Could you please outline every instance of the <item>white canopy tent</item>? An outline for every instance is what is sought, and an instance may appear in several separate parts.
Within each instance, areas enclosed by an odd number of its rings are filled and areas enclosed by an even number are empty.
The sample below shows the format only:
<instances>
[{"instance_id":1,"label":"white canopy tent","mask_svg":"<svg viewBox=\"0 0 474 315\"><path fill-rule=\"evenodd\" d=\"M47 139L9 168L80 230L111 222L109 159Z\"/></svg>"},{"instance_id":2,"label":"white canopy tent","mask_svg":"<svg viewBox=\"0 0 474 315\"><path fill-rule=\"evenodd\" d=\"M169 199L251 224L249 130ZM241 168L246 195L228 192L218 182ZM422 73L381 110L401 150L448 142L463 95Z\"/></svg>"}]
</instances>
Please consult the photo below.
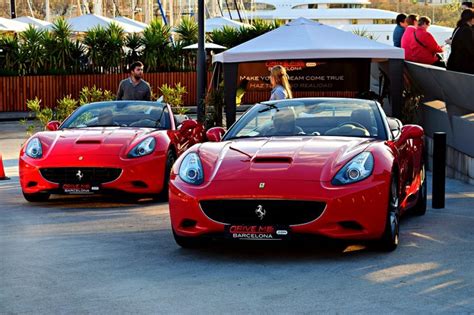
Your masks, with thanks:
<instances>
[{"instance_id":1,"label":"white canopy tent","mask_svg":"<svg viewBox=\"0 0 474 315\"><path fill-rule=\"evenodd\" d=\"M120 16L119 17L115 17L113 20L126 24L132 25L132 26L140 28L142 31L149 26L148 25L148 24L138 21L126 17Z\"/></svg>"},{"instance_id":2,"label":"white canopy tent","mask_svg":"<svg viewBox=\"0 0 474 315\"><path fill-rule=\"evenodd\" d=\"M28 24L20 22L14 20L1 17L0 18L0 31L11 32L21 32L27 29L28 28Z\"/></svg>"},{"instance_id":3,"label":"white canopy tent","mask_svg":"<svg viewBox=\"0 0 474 315\"><path fill-rule=\"evenodd\" d=\"M229 63L268 60L310 59L321 58L360 58L383 59L404 59L404 53L403 49L387 45L347 32L303 18L300 18L285 25L217 55L213 56L213 62Z\"/></svg>"},{"instance_id":4,"label":"white canopy tent","mask_svg":"<svg viewBox=\"0 0 474 315\"><path fill-rule=\"evenodd\" d=\"M19 22L23 23L30 24L34 26L39 28L43 28L48 26L52 24L52 23L45 21L29 16L24 16L16 18L13 20Z\"/></svg>"},{"instance_id":5,"label":"white canopy tent","mask_svg":"<svg viewBox=\"0 0 474 315\"><path fill-rule=\"evenodd\" d=\"M208 19L205 22L205 32L208 33L212 32L212 31L217 29L221 29L225 26L233 27L234 28L247 27L251 27L251 25L235 21L232 20L224 17L216 17Z\"/></svg>"},{"instance_id":6,"label":"white canopy tent","mask_svg":"<svg viewBox=\"0 0 474 315\"><path fill-rule=\"evenodd\" d=\"M400 118L402 99L404 50L384 44L347 32L303 18L299 18L287 24L219 54L213 56L213 63L223 64L224 84L226 88L225 98L227 125L230 126L235 120L235 104L238 70L239 63L271 61L281 60L285 61L307 59L313 60L318 59L367 59L375 62L388 61L388 71L390 78L390 88L392 108L392 115Z\"/></svg>"},{"instance_id":7,"label":"white canopy tent","mask_svg":"<svg viewBox=\"0 0 474 315\"><path fill-rule=\"evenodd\" d=\"M86 32L92 28L99 26L106 28L112 23L115 23L122 27L126 33L136 33L144 31L141 28L128 24L123 23L119 21L113 20L109 18L93 14L87 14L76 17L67 19L67 22L71 25L72 31L77 32ZM48 26L49 29L52 26Z\"/></svg>"}]
</instances>

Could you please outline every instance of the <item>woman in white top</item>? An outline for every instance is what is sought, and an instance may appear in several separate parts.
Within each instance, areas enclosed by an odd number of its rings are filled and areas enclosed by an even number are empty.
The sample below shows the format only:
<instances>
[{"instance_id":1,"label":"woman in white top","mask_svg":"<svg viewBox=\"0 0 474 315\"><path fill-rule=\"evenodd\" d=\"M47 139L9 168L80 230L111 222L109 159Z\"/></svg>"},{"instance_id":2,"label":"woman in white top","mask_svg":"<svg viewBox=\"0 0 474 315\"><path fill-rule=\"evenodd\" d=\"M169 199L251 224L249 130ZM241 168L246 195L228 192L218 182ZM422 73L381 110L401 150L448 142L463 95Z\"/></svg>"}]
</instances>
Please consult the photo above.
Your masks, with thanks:
<instances>
[{"instance_id":1,"label":"woman in white top","mask_svg":"<svg viewBox=\"0 0 474 315\"><path fill-rule=\"evenodd\" d=\"M292 93L291 88L286 70L283 66L277 65L272 68L270 72L270 81L272 86L272 90L270 100L279 100L283 99L292 98Z\"/></svg>"}]
</instances>

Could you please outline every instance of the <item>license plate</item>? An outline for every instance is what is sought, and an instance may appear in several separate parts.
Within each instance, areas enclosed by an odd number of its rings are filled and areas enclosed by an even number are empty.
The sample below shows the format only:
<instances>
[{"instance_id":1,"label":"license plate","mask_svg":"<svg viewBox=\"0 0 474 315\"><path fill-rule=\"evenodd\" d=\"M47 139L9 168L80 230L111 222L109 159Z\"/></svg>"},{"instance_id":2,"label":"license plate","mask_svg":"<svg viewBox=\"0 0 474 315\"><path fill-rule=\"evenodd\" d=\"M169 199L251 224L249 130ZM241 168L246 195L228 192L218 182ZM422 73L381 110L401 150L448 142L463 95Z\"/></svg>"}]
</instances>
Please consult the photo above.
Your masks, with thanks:
<instances>
[{"instance_id":1,"label":"license plate","mask_svg":"<svg viewBox=\"0 0 474 315\"><path fill-rule=\"evenodd\" d=\"M98 191L100 187L96 186L93 186L89 184L63 184L62 187L63 191L68 194L90 194Z\"/></svg>"},{"instance_id":2,"label":"license plate","mask_svg":"<svg viewBox=\"0 0 474 315\"><path fill-rule=\"evenodd\" d=\"M226 236L233 239L246 240L281 240L288 239L290 234L290 230L288 226L284 227L280 226L266 226L244 225L225 225L225 232Z\"/></svg>"}]
</instances>

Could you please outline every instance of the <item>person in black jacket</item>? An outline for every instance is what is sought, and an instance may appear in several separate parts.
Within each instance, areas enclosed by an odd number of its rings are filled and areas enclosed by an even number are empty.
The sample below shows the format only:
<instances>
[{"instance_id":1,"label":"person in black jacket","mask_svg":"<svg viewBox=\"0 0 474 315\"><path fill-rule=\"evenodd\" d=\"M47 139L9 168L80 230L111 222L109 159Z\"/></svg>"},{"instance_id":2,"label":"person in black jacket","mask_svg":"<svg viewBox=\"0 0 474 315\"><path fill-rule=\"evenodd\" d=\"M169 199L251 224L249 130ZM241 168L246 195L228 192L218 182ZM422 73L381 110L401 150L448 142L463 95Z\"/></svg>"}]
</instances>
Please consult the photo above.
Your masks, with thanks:
<instances>
[{"instance_id":1,"label":"person in black jacket","mask_svg":"<svg viewBox=\"0 0 474 315\"><path fill-rule=\"evenodd\" d=\"M451 49L451 53L448 60L447 67L448 70L467 73L474 74L474 31L472 27L474 24L474 11L470 9L462 11L461 18L457 23L457 27L453 35Z\"/></svg>"}]
</instances>

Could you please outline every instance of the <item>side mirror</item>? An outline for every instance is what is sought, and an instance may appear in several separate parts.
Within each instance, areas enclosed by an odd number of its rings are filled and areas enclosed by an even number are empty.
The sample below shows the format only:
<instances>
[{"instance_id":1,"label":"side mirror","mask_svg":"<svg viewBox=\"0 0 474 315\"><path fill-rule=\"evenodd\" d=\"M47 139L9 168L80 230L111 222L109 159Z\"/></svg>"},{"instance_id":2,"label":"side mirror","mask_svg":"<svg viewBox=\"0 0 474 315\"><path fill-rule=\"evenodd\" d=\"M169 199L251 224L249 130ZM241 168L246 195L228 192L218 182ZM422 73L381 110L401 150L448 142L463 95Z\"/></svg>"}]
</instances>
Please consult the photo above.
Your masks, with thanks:
<instances>
[{"instance_id":1,"label":"side mirror","mask_svg":"<svg viewBox=\"0 0 474 315\"><path fill-rule=\"evenodd\" d=\"M213 127L206 132L206 136L209 142L220 142L222 139L223 134L224 136L225 130L225 129L221 127Z\"/></svg>"},{"instance_id":2,"label":"side mirror","mask_svg":"<svg viewBox=\"0 0 474 315\"><path fill-rule=\"evenodd\" d=\"M189 131L193 129L198 125L197 121L196 121L192 119L186 119L188 120L184 120L180 125L179 129L181 132L185 132Z\"/></svg>"},{"instance_id":3,"label":"side mirror","mask_svg":"<svg viewBox=\"0 0 474 315\"><path fill-rule=\"evenodd\" d=\"M421 138L424 134L424 132L423 128L417 125L406 125L402 127L400 136L397 142L404 142L409 139Z\"/></svg>"},{"instance_id":4,"label":"side mirror","mask_svg":"<svg viewBox=\"0 0 474 315\"><path fill-rule=\"evenodd\" d=\"M46 126L46 130L53 131L55 131L59 129L60 123L59 121L51 121L49 122L48 122Z\"/></svg>"}]
</instances>

